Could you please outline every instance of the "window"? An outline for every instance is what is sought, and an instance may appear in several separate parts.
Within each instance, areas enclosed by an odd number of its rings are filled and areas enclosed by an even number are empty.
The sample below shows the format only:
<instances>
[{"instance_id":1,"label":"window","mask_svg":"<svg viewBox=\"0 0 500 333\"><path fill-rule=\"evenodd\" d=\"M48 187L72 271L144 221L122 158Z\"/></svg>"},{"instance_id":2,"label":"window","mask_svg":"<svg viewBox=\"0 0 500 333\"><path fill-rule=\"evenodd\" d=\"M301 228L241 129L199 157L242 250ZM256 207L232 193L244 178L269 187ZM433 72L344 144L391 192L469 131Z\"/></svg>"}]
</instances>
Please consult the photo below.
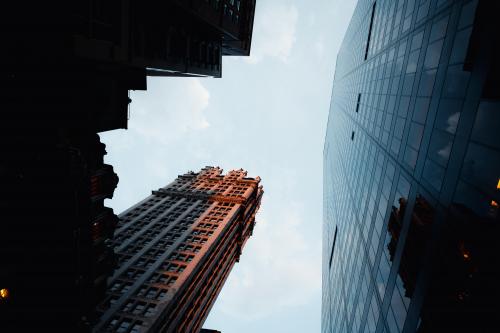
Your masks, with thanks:
<instances>
[{"instance_id":1,"label":"window","mask_svg":"<svg viewBox=\"0 0 500 333\"><path fill-rule=\"evenodd\" d=\"M369 28L368 38L367 40L365 53L364 60L366 60L368 56L369 49L371 36L372 32L374 18L376 5L376 3L375 1L372 7L372 11Z\"/></svg>"},{"instance_id":2,"label":"window","mask_svg":"<svg viewBox=\"0 0 500 333\"><path fill-rule=\"evenodd\" d=\"M337 235L337 233L338 229L336 225L334 236L331 252L330 258L329 261L329 266L331 269L331 266L333 258L334 251Z\"/></svg>"},{"instance_id":3,"label":"window","mask_svg":"<svg viewBox=\"0 0 500 333\"><path fill-rule=\"evenodd\" d=\"M356 113L360 112L359 111L361 96L361 94L358 94L357 101L356 109Z\"/></svg>"}]
</instances>

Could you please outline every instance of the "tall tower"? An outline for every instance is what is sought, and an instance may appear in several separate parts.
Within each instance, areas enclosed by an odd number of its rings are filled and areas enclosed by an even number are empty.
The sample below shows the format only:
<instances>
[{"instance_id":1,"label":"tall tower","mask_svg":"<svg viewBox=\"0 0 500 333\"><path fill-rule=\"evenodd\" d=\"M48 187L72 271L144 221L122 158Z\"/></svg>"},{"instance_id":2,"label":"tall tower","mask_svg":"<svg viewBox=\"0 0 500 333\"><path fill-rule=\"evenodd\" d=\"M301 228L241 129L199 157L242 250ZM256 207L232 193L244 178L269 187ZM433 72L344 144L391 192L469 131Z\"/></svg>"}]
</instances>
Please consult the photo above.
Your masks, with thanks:
<instances>
[{"instance_id":1,"label":"tall tower","mask_svg":"<svg viewBox=\"0 0 500 333\"><path fill-rule=\"evenodd\" d=\"M114 258L113 252L108 246L108 239L112 237L117 219L112 210L103 206L104 198L111 198L118 179L110 166L103 163L104 146L96 133L128 127L130 90L147 90L147 76L222 77L222 56L244 56L250 54L255 0L154 0L145 2L137 0L75 0L46 3L33 2L28 5L9 0L1 14L0 38L3 42L0 54L0 107L3 115L0 127L0 206L4 212L1 219L0 266L0 319L3 331L89 331L91 312L102 299Z\"/></svg>"},{"instance_id":2,"label":"tall tower","mask_svg":"<svg viewBox=\"0 0 500 333\"><path fill-rule=\"evenodd\" d=\"M239 259L243 247L252 233L263 192L259 178L246 178L247 173L240 169L223 176L221 168L207 167L196 173L190 172L180 176L172 183L152 193L149 197L122 213L112 244L118 257L118 267L111 279L105 300L97 307L100 317L94 328L95 332L109 331L126 332L198 332L207 316L232 267Z\"/></svg>"},{"instance_id":3,"label":"tall tower","mask_svg":"<svg viewBox=\"0 0 500 333\"><path fill-rule=\"evenodd\" d=\"M498 131L500 116L498 2L483 0L359 0L337 59L335 78L324 149L323 297L322 316L322 332L357 332L418 333L430 332L497 332L500 306L495 296L500 293L499 209L500 197L500 138Z\"/></svg>"}]
</instances>

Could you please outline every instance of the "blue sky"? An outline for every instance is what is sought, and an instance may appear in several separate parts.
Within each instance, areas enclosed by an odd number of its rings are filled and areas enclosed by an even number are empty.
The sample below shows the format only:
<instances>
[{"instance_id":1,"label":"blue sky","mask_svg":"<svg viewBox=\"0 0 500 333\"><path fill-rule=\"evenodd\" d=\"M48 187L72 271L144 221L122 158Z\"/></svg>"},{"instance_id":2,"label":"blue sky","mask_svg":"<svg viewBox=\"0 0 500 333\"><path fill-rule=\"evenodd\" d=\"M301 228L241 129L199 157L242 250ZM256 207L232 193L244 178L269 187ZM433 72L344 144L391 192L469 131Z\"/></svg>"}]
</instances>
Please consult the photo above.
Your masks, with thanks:
<instances>
[{"instance_id":1,"label":"blue sky","mask_svg":"<svg viewBox=\"0 0 500 333\"><path fill-rule=\"evenodd\" d=\"M223 58L223 78L148 78L148 92L132 92L131 113L128 130L119 130L100 134L107 147L106 162L113 165L120 178L115 197L106 203L118 213L150 194L151 190L164 186L180 175L190 170L196 171L207 165L219 166L226 170L244 168L253 176L261 176L265 192L255 231L245 248L240 261L234 268L204 326L227 333L284 332L320 332L321 284L322 168L322 154L336 55L354 8L356 0L258 0L257 5L251 57Z\"/></svg>"}]
</instances>

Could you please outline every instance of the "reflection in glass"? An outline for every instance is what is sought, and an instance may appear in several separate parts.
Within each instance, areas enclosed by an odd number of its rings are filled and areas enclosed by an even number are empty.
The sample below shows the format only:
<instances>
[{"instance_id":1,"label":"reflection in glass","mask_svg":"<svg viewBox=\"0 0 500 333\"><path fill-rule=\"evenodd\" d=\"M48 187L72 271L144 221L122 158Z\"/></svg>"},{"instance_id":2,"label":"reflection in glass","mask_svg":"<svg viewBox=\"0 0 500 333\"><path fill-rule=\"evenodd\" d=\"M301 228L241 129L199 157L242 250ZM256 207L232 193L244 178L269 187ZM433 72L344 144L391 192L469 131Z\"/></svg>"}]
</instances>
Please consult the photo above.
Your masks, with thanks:
<instances>
[{"instance_id":1,"label":"reflection in glass","mask_svg":"<svg viewBox=\"0 0 500 333\"><path fill-rule=\"evenodd\" d=\"M444 39L440 40L435 42L428 46L427 51L424 62L424 66L427 70L428 69L434 68L438 66L441 54L442 47L443 45Z\"/></svg>"},{"instance_id":2,"label":"reflection in glass","mask_svg":"<svg viewBox=\"0 0 500 333\"><path fill-rule=\"evenodd\" d=\"M456 131L460 117L462 105L462 100L448 99L441 99L435 123L435 127L439 129L443 130L449 133L454 134Z\"/></svg>"},{"instance_id":3,"label":"reflection in glass","mask_svg":"<svg viewBox=\"0 0 500 333\"><path fill-rule=\"evenodd\" d=\"M415 104L415 107L413 115L413 121L417 122L421 124L425 124L429 107L430 102L430 98L417 97Z\"/></svg>"},{"instance_id":4,"label":"reflection in glass","mask_svg":"<svg viewBox=\"0 0 500 333\"><path fill-rule=\"evenodd\" d=\"M455 63L463 63L465 60L469 42L472 31L472 27L464 30L457 33L454 43L450 59L450 63L454 64Z\"/></svg>"},{"instance_id":5,"label":"reflection in glass","mask_svg":"<svg viewBox=\"0 0 500 333\"><path fill-rule=\"evenodd\" d=\"M411 53L409 57L407 66L406 71L406 73L415 73L417 69L417 67L419 55L420 50L416 50Z\"/></svg>"},{"instance_id":6,"label":"reflection in glass","mask_svg":"<svg viewBox=\"0 0 500 333\"><path fill-rule=\"evenodd\" d=\"M500 135L498 135L500 120L500 101L484 100L480 102L474 125L472 135L472 139L480 143L500 149ZM498 90L498 86L494 89Z\"/></svg>"},{"instance_id":7,"label":"reflection in glass","mask_svg":"<svg viewBox=\"0 0 500 333\"><path fill-rule=\"evenodd\" d=\"M479 258L486 249L479 250L480 243L474 244L475 231L468 235L456 218L447 219L450 202L454 202L454 210L461 211L460 204L471 211L462 217L477 229L487 226L482 221L487 219L499 221L500 197L500 137L498 133L500 117L500 66L478 63L480 46L492 32L481 34L473 23L483 11L473 14L478 1L422 0L377 1L368 60L364 58L373 0L359 2L338 57L324 152L325 226L325 244L331 245L334 227L339 224L339 233L330 269L331 247L325 245L323 279L323 332L349 333L374 332L406 333L459 332L455 327L439 328L440 323L454 324L454 316L446 312L458 309L453 302L476 302L479 283L468 286L470 269L481 269L498 277L498 265L488 265ZM478 235L491 253L500 253L497 242ZM485 286L491 290L490 295L500 295L498 287L486 280ZM487 232L498 237L498 229L486 227ZM474 71L478 68L489 73L481 78ZM477 52L468 52L469 44L478 48ZM485 259L495 263L495 257L486 255ZM487 6L493 1L483 1L481 6ZM472 333L482 330L467 328Z\"/></svg>"},{"instance_id":8,"label":"reflection in glass","mask_svg":"<svg viewBox=\"0 0 500 333\"><path fill-rule=\"evenodd\" d=\"M405 245L399 268L399 278L403 281L403 285L405 289L405 296L411 298L415 289L417 277L421 265L424 252L430 238L432 224L434 219L434 209L423 196L418 195L415 201L415 206L411 217L409 229L406 239Z\"/></svg>"},{"instance_id":9,"label":"reflection in glass","mask_svg":"<svg viewBox=\"0 0 500 333\"><path fill-rule=\"evenodd\" d=\"M443 93L444 97L460 98L464 96L469 82L470 73L463 70L463 65L456 65L454 66L450 66L447 73Z\"/></svg>"},{"instance_id":10,"label":"reflection in glass","mask_svg":"<svg viewBox=\"0 0 500 333\"><path fill-rule=\"evenodd\" d=\"M418 91L418 96L431 96L434 85L436 73L436 69L432 69L434 70L430 70L422 72L421 78Z\"/></svg>"},{"instance_id":11,"label":"reflection in glass","mask_svg":"<svg viewBox=\"0 0 500 333\"><path fill-rule=\"evenodd\" d=\"M453 136L443 131L435 130L432 136L428 154L431 159L439 164L444 167L446 167L448 162L453 142Z\"/></svg>"},{"instance_id":12,"label":"reflection in glass","mask_svg":"<svg viewBox=\"0 0 500 333\"><path fill-rule=\"evenodd\" d=\"M498 328L496 324L500 308L498 304L499 286L498 280L499 274L497 259L499 251L498 239L499 229L498 219L493 217L481 217L462 204L455 203L450 206L449 215L438 243L438 250L434 255L435 263L421 314L421 323L417 332L434 332L439 330L469 332L496 332Z\"/></svg>"},{"instance_id":13,"label":"reflection in glass","mask_svg":"<svg viewBox=\"0 0 500 333\"><path fill-rule=\"evenodd\" d=\"M402 91L402 95L405 96L410 96L412 92L413 85L415 77L415 74L408 74L410 75L406 75L404 81Z\"/></svg>"},{"instance_id":14,"label":"reflection in glass","mask_svg":"<svg viewBox=\"0 0 500 333\"><path fill-rule=\"evenodd\" d=\"M460 181L457 186L455 196L455 200L457 203L467 205L468 209L472 210L476 214L481 217L486 218L497 218L498 209L492 209L491 201L495 199L483 193L476 188L468 184L463 181Z\"/></svg>"},{"instance_id":15,"label":"reflection in glass","mask_svg":"<svg viewBox=\"0 0 500 333\"><path fill-rule=\"evenodd\" d=\"M475 13L478 1L477 0L473 0L465 4L462 9L460 17L459 24L458 28L460 29L464 27L466 27L474 23Z\"/></svg>"},{"instance_id":16,"label":"reflection in glass","mask_svg":"<svg viewBox=\"0 0 500 333\"><path fill-rule=\"evenodd\" d=\"M415 168L418 156L418 151L415 150L407 146L404 157L404 161L407 165L413 169Z\"/></svg>"},{"instance_id":17,"label":"reflection in glass","mask_svg":"<svg viewBox=\"0 0 500 333\"><path fill-rule=\"evenodd\" d=\"M433 24L431 31L430 37L429 41L431 42L444 37L445 36L448 23L448 16Z\"/></svg>"},{"instance_id":18,"label":"reflection in glass","mask_svg":"<svg viewBox=\"0 0 500 333\"><path fill-rule=\"evenodd\" d=\"M418 49L421 47L424 35L424 32L422 31L414 35L413 39L412 37L411 47L411 51Z\"/></svg>"},{"instance_id":19,"label":"reflection in glass","mask_svg":"<svg viewBox=\"0 0 500 333\"><path fill-rule=\"evenodd\" d=\"M424 127L421 125L415 124L413 123L410 128L408 139L408 145L412 147L417 150L420 148L421 140L423 135Z\"/></svg>"},{"instance_id":20,"label":"reflection in glass","mask_svg":"<svg viewBox=\"0 0 500 333\"><path fill-rule=\"evenodd\" d=\"M444 176L444 168L435 163L431 160L427 159L424 166L423 177L435 190L439 192L441 189Z\"/></svg>"},{"instance_id":21,"label":"reflection in glass","mask_svg":"<svg viewBox=\"0 0 500 333\"><path fill-rule=\"evenodd\" d=\"M497 192L498 180L498 176L500 172L500 151L481 145L473 143L470 143L464 160L464 166L462 172L462 177L469 183L475 186L483 192L492 196Z\"/></svg>"},{"instance_id":22,"label":"reflection in glass","mask_svg":"<svg viewBox=\"0 0 500 333\"><path fill-rule=\"evenodd\" d=\"M434 209L422 195L417 195L413 211L411 215L409 228L404 242L404 246L398 270L395 287L392 295L389 316L393 314L395 323L401 332L404 324L411 299L414 293L418 278L421 268L425 252L430 243L432 226L434 219ZM387 247L390 254L391 261L394 259L398 242L401 236L402 226L404 214L407 206L407 198L401 197L398 199L399 207L393 206L393 210L389 222L388 229L391 235L391 239Z\"/></svg>"}]
</instances>

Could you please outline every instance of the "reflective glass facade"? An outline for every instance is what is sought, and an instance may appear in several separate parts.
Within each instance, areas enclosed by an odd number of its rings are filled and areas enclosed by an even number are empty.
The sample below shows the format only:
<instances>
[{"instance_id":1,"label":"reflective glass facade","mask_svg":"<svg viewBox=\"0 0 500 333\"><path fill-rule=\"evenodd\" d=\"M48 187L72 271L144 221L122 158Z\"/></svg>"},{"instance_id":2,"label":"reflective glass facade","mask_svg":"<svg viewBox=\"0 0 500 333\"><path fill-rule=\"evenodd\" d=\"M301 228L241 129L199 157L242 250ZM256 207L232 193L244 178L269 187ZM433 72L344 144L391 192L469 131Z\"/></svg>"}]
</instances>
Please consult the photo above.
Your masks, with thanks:
<instances>
[{"instance_id":1,"label":"reflective glass facade","mask_svg":"<svg viewBox=\"0 0 500 333\"><path fill-rule=\"evenodd\" d=\"M470 0L359 0L338 55L324 151L323 291L322 332L497 332L499 281L499 248L500 158L500 103L498 31L495 15L499 5L492 1Z\"/></svg>"}]
</instances>

